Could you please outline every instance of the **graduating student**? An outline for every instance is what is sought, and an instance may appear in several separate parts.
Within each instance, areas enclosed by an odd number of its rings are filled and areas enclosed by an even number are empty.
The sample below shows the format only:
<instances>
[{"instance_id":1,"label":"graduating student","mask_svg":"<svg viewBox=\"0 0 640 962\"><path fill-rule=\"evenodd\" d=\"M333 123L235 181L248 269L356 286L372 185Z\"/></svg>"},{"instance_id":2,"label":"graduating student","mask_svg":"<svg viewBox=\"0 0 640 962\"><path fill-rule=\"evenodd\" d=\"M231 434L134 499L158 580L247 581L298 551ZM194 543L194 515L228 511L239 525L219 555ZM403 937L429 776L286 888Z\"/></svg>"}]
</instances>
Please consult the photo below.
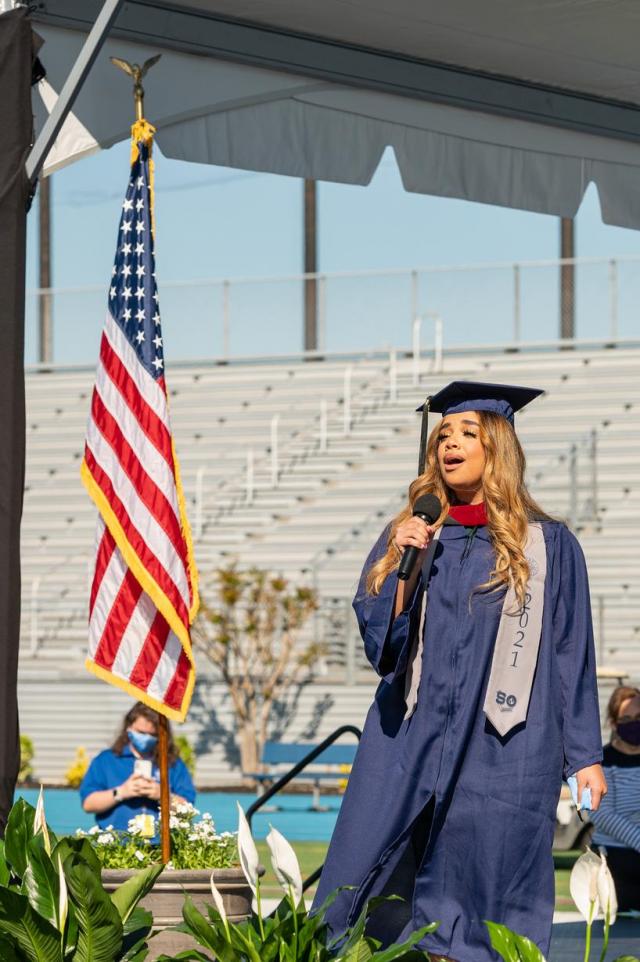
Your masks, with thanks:
<instances>
[{"instance_id":1,"label":"graduating student","mask_svg":"<svg viewBox=\"0 0 640 962\"><path fill-rule=\"evenodd\" d=\"M524 485L525 459L514 429L514 413L543 392L506 385L455 382L428 400L424 410L419 477L410 485L408 505L384 530L366 560L354 603L367 657L381 679L368 716L312 908L317 909L332 889L347 884L326 915L333 935L340 936L372 895L402 895L374 910L368 932L387 945L436 920L440 927L418 944L435 958L467 962L496 961L484 920L499 922L532 939L546 956L549 947L554 901L553 834L562 778L576 773L580 792L590 786L594 810L607 789L601 766L602 752L587 571L580 545L564 524L551 519L537 506ZM438 497L442 511L433 525L412 514L417 498L430 493ZM421 550L409 580L399 580L396 573L404 551L412 546ZM424 450L428 410L442 414Z\"/></svg>"}]
</instances>

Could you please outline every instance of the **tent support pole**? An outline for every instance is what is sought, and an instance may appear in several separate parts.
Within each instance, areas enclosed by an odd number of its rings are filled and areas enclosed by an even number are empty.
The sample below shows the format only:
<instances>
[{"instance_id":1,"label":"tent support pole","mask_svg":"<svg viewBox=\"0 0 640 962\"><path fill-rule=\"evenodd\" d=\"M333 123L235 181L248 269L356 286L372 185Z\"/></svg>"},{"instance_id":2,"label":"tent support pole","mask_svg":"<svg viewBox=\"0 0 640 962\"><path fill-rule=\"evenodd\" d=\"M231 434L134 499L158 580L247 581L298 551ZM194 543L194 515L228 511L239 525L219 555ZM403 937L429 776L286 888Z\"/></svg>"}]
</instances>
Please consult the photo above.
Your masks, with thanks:
<instances>
[{"instance_id":1,"label":"tent support pole","mask_svg":"<svg viewBox=\"0 0 640 962\"><path fill-rule=\"evenodd\" d=\"M107 37L109 30L125 0L104 0L102 8L64 85L53 110L44 125L27 159L25 168L28 180L33 185L37 179L46 158L67 116L71 110L78 94Z\"/></svg>"}]
</instances>

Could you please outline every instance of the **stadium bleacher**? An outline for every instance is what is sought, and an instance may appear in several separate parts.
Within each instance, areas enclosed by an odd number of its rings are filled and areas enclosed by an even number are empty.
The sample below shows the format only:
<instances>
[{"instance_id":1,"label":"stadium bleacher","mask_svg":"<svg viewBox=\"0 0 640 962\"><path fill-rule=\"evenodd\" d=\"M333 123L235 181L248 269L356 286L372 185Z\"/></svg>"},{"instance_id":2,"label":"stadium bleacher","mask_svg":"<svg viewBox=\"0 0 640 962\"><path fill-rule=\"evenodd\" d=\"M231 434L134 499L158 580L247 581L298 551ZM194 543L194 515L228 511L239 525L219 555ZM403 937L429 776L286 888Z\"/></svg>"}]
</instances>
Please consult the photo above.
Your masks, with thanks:
<instances>
[{"instance_id":1,"label":"stadium bleacher","mask_svg":"<svg viewBox=\"0 0 640 962\"><path fill-rule=\"evenodd\" d=\"M518 428L527 452L529 487L549 513L570 520L585 550L589 567L599 665L612 676L601 685L604 699L617 675L640 678L640 569L636 549L640 527L640 348L578 348L573 350L517 353L493 350L466 356L448 354L437 372L430 357L424 357L418 385L412 357L380 354L314 361L286 360L176 365L168 369L172 419L204 591L209 573L222 564L257 565L317 587L322 601L316 623L308 629L329 642L330 650L313 683L305 687L285 737L314 739L342 722L362 723L377 678L365 664L349 605L363 559L384 523L399 510L416 469L419 424L414 409L427 395L455 377L545 386L547 395L518 416ZM31 371L27 378L27 467L22 539L23 576L20 687L22 729L36 741L36 773L49 780L60 780L83 731L84 746L92 753L109 741L127 697L89 676L84 669L87 603L94 545L95 511L80 482L79 469L93 378L93 369ZM184 730L199 748L198 781L213 784L239 772L229 733L233 717L223 688L203 664L193 710Z\"/></svg>"}]
</instances>

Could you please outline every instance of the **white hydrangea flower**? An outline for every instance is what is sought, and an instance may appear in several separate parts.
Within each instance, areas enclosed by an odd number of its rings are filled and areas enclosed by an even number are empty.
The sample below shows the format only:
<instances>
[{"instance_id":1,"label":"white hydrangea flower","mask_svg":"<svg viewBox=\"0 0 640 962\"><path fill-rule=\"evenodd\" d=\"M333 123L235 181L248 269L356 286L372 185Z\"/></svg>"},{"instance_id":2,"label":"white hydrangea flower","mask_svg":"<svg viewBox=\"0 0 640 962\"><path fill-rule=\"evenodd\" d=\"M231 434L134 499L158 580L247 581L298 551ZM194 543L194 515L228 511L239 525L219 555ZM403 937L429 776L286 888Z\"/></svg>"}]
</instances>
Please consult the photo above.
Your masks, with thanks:
<instances>
[{"instance_id":1,"label":"white hydrangea flower","mask_svg":"<svg viewBox=\"0 0 640 962\"><path fill-rule=\"evenodd\" d=\"M88 834L93 835L95 835L101 832L103 830L97 825L95 826L94 826L90 829Z\"/></svg>"},{"instance_id":2,"label":"white hydrangea flower","mask_svg":"<svg viewBox=\"0 0 640 962\"><path fill-rule=\"evenodd\" d=\"M145 857L144 853L137 849L134 853L134 857L135 857L140 861L144 861Z\"/></svg>"},{"instance_id":3,"label":"white hydrangea flower","mask_svg":"<svg viewBox=\"0 0 640 962\"><path fill-rule=\"evenodd\" d=\"M97 836L97 844L101 845L105 845L110 844L114 841L114 837L112 833L108 832L104 832Z\"/></svg>"}]
</instances>

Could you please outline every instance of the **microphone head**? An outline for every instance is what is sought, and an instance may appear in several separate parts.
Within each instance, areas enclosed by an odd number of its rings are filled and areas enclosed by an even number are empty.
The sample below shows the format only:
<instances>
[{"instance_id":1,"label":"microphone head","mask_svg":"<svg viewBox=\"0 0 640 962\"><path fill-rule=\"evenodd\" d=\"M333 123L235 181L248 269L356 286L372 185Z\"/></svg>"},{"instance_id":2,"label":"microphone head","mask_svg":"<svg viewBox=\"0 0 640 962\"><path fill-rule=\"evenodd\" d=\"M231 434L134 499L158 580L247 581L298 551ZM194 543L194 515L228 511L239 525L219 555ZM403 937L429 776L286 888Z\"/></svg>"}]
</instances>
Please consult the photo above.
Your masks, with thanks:
<instances>
[{"instance_id":1,"label":"microphone head","mask_svg":"<svg viewBox=\"0 0 640 962\"><path fill-rule=\"evenodd\" d=\"M428 524L433 524L440 516L442 509L439 499L432 493L421 496L418 498L413 507L413 514L424 516Z\"/></svg>"}]
</instances>

